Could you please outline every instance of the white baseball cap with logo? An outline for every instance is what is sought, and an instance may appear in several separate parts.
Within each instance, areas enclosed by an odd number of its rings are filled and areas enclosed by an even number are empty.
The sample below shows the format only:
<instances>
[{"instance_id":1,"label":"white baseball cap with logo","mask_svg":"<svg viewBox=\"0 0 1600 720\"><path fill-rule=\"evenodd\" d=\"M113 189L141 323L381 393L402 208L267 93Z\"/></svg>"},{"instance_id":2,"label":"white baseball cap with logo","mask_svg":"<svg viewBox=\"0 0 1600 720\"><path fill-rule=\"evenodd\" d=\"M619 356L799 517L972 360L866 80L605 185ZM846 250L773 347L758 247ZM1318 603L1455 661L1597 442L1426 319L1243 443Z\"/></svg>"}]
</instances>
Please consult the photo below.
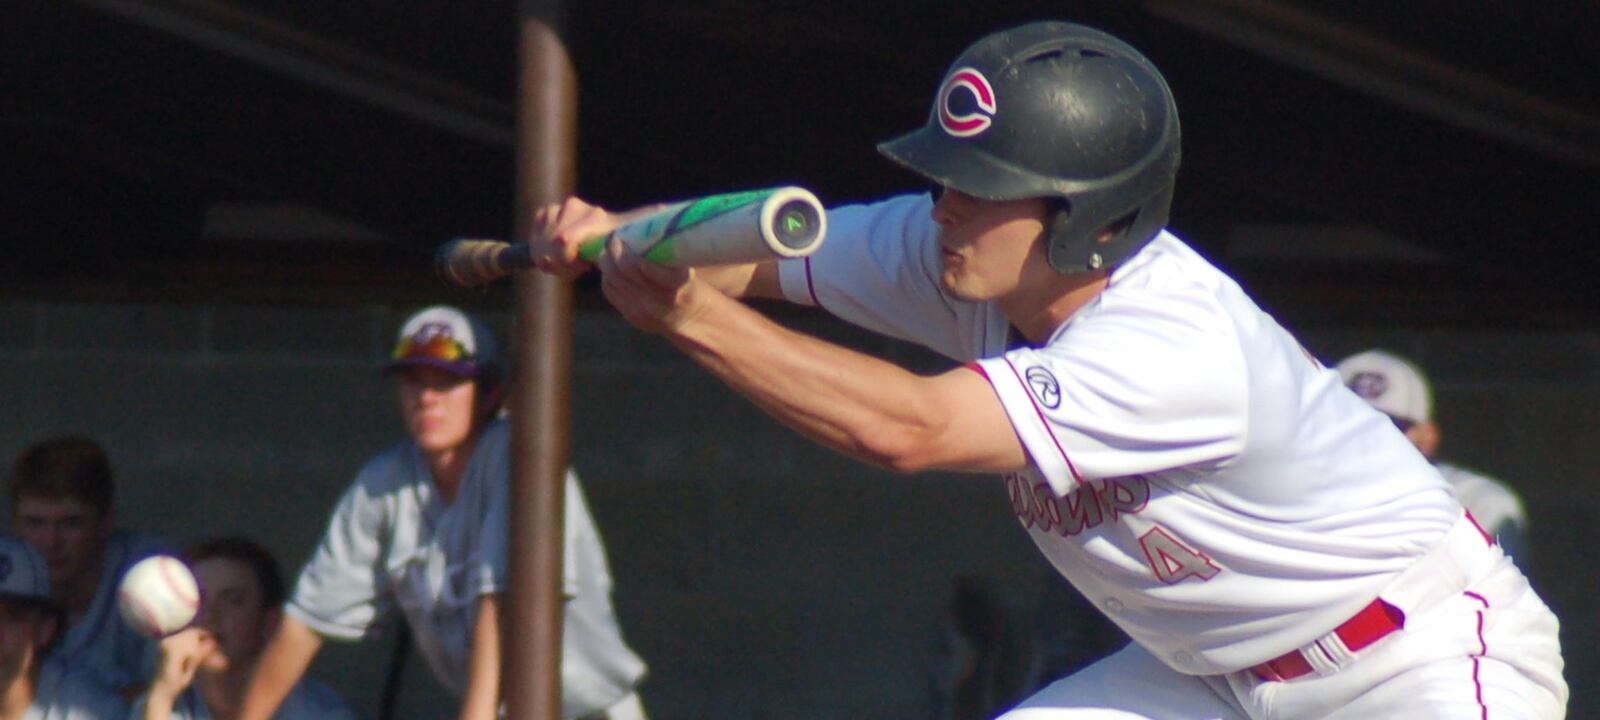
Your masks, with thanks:
<instances>
[{"instance_id":1,"label":"white baseball cap with logo","mask_svg":"<svg viewBox=\"0 0 1600 720\"><path fill-rule=\"evenodd\" d=\"M1408 422L1419 423L1431 421L1432 405L1431 391L1427 379L1416 365L1394 354L1374 349L1355 354L1339 362L1337 368L1346 386L1373 406L1388 415Z\"/></svg>"},{"instance_id":2,"label":"white baseball cap with logo","mask_svg":"<svg viewBox=\"0 0 1600 720\"><path fill-rule=\"evenodd\" d=\"M422 365L438 368L459 376L474 378L492 385L504 378L499 345L492 331L483 321L454 307L440 305L423 309L410 316L400 329L390 360L385 367L385 373L406 367Z\"/></svg>"},{"instance_id":3,"label":"white baseball cap with logo","mask_svg":"<svg viewBox=\"0 0 1600 720\"><path fill-rule=\"evenodd\" d=\"M46 603L54 603L51 592L47 565L42 555L28 543L15 536L0 534L0 600L19 600Z\"/></svg>"}]
</instances>

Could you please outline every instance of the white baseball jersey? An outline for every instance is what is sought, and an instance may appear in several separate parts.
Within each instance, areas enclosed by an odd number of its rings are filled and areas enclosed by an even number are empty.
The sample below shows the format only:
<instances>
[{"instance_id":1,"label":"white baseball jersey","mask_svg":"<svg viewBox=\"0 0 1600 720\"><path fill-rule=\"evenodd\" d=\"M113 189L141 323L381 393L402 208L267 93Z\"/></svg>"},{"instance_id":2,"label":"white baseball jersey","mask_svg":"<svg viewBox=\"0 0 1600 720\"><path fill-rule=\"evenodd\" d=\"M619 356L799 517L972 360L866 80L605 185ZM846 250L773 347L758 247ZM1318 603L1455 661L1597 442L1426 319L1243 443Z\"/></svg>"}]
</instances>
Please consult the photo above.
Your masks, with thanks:
<instances>
[{"instance_id":1,"label":"white baseball jersey","mask_svg":"<svg viewBox=\"0 0 1600 720\"><path fill-rule=\"evenodd\" d=\"M156 644L133 630L123 620L117 608L117 593L121 580L129 568L138 561L155 554L174 552L167 542L153 535L117 530L108 539L98 589L88 610L46 655L46 666L54 665L69 674L84 677L112 692L143 686L154 671L156 659Z\"/></svg>"},{"instance_id":2,"label":"white baseball jersey","mask_svg":"<svg viewBox=\"0 0 1600 720\"><path fill-rule=\"evenodd\" d=\"M46 664L41 668L35 689L34 702L24 714L22 720L124 720L127 716L127 705L119 696L107 690L87 677L65 672L61 666Z\"/></svg>"},{"instance_id":3,"label":"white baseball jersey","mask_svg":"<svg viewBox=\"0 0 1600 720\"><path fill-rule=\"evenodd\" d=\"M421 450L409 439L368 461L338 505L323 541L300 576L286 611L321 634L342 639L362 639L396 606L405 615L418 649L441 682L459 695L465 691L478 600L482 595L506 591L509 531L509 432L506 423L495 421L483 431L453 503L441 501ZM563 714L571 719L603 710L630 694L646 668L624 642L612 608L610 574L602 546L575 475L569 470L566 481L564 593L567 597L563 638Z\"/></svg>"},{"instance_id":4,"label":"white baseball jersey","mask_svg":"<svg viewBox=\"0 0 1600 720\"><path fill-rule=\"evenodd\" d=\"M303 678L294 687L273 715L273 720L354 720L354 715L335 690L311 678ZM169 720L213 720L213 715L197 688L192 685L175 700ZM146 707L148 695L141 695L135 703L129 715L130 720L142 718Z\"/></svg>"},{"instance_id":5,"label":"white baseball jersey","mask_svg":"<svg viewBox=\"0 0 1600 720\"><path fill-rule=\"evenodd\" d=\"M1338 374L1317 363L1226 276L1176 238L1164 233L1113 272L1108 287L1038 347L1016 347L1008 322L995 304L962 302L942 291L936 229L927 195L830 210L830 237L818 254L780 266L784 295L877 331L923 344L977 370L990 380L1033 464L1005 478L1015 511L1034 541L1054 566L1133 638L1176 671L1193 676L1244 669L1305 645L1368 605L1389 582L1438 543L1463 513L1439 475L1389 421L1344 387Z\"/></svg>"}]
</instances>

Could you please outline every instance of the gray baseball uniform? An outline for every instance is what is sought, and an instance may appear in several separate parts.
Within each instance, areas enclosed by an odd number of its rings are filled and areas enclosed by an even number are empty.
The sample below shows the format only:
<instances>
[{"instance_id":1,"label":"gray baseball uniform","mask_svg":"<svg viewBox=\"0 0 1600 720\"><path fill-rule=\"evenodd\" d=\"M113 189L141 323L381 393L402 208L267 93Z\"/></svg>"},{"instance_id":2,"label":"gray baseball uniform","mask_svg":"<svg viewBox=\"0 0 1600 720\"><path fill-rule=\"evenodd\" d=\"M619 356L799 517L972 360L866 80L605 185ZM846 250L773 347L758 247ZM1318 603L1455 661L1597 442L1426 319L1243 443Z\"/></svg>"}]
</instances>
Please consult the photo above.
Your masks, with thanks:
<instances>
[{"instance_id":1,"label":"gray baseball uniform","mask_svg":"<svg viewBox=\"0 0 1600 720\"><path fill-rule=\"evenodd\" d=\"M509 528L509 432L506 423L495 421L480 437L453 504L441 501L421 450L409 439L368 461L336 508L324 540L302 572L285 611L323 635L346 639L364 638L395 607L405 614L417 647L441 682L457 694L465 692L478 598L506 590ZM646 670L644 664L624 643L611 605L611 580L603 549L575 475L569 469L566 490L565 624L562 668L564 717L581 717L603 711L629 695Z\"/></svg>"},{"instance_id":2,"label":"gray baseball uniform","mask_svg":"<svg viewBox=\"0 0 1600 720\"><path fill-rule=\"evenodd\" d=\"M46 668L53 665L71 675L82 676L114 692L141 685L154 673L156 656L155 643L133 631L122 619L117 608L116 596L121 579L134 563L151 555L172 550L166 542L153 535L118 530L109 538L98 590L89 609L46 656Z\"/></svg>"},{"instance_id":3,"label":"gray baseball uniform","mask_svg":"<svg viewBox=\"0 0 1600 720\"><path fill-rule=\"evenodd\" d=\"M127 710L126 705L120 697L104 689L87 677L64 672L63 666L47 664L41 668L35 691L34 702L23 716L23 720L120 720L126 716Z\"/></svg>"},{"instance_id":4,"label":"gray baseball uniform","mask_svg":"<svg viewBox=\"0 0 1600 720\"><path fill-rule=\"evenodd\" d=\"M301 678L273 716L274 720L354 720L355 716L337 693L329 687L311 678ZM213 720L213 715L196 688L191 685L174 703L170 720ZM142 695L135 703L129 715L130 720L142 719L148 697Z\"/></svg>"},{"instance_id":5,"label":"gray baseball uniform","mask_svg":"<svg viewBox=\"0 0 1600 720\"><path fill-rule=\"evenodd\" d=\"M1468 509L1485 529L1495 536L1506 552L1524 562L1528 560L1525 535L1528 522L1522 503L1516 494L1507 487L1494 479L1465 468L1440 461L1436 467L1447 482L1453 487L1459 502Z\"/></svg>"}]
</instances>

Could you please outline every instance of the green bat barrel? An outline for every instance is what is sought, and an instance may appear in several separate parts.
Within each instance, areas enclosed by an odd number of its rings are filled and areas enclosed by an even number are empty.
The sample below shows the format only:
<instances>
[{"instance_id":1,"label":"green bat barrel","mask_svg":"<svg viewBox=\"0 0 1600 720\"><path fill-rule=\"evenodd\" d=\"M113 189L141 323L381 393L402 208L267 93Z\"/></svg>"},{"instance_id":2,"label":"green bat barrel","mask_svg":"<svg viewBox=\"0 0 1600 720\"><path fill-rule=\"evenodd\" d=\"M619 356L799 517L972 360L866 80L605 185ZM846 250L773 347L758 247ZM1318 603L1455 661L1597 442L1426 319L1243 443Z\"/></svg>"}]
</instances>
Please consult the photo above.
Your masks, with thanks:
<instances>
[{"instance_id":1,"label":"green bat barrel","mask_svg":"<svg viewBox=\"0 0 1600 720\"><path fill-rule=\"evenodd\" d=\"M594 238L581 245L580 256L593 262L613 238L621 241L627 248L653 262L675 266L702 266L736 264L806 256L820 247L826 236L826 211L814 195L801 187L785 187L715 195L673 204L662 211L620 227L605 236Z\"/></svg>"}]
</instances>

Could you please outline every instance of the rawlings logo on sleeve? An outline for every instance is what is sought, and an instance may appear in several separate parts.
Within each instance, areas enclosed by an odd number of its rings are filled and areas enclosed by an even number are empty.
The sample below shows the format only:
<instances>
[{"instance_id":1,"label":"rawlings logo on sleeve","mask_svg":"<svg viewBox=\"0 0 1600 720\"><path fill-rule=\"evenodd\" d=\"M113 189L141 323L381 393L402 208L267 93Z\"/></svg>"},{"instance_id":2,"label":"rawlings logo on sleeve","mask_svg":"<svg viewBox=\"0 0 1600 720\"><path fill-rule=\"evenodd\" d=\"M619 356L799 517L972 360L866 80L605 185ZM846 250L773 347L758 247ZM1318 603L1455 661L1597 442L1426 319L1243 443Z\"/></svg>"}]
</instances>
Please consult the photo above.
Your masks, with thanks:
<instances>
[{"instance_id":1,"label":"rawlings logo on sleeve","mask_svg":"<svg viewBox=\"0 0 1600 720\"><path fill-rule=\"evenodd\" d=\"M1028 386L1033 394L1043 406L1049 409L1058 409L1061 403L1061 393L1060 384L1051 372L1042 366L1035 366L1026 371L1025 376Z\"/></svg>"}]
</instances>

